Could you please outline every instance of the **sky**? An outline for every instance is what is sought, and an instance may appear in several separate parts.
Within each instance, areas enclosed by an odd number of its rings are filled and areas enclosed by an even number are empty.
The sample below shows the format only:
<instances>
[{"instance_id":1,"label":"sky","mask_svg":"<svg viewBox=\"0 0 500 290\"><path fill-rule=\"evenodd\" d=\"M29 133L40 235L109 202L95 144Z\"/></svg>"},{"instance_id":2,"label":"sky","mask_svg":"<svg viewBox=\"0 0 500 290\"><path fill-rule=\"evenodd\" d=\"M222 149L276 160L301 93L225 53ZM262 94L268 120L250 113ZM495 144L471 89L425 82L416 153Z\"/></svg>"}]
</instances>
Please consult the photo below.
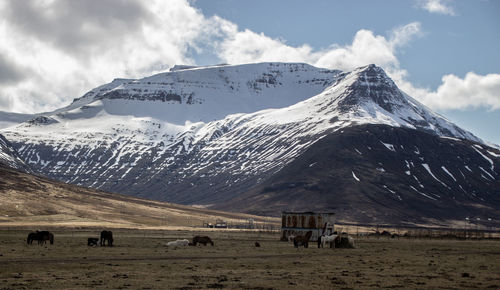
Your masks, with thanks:
<instances>
[{"instance_id":1,"label":"sky","mask_svg":"<svg viewBox=\"0 0 500 290\"><path fill-rule=\"evenodd\" d=\"M500 144L500 97L500 1L490 0L361 0L341 1L256 0L250 1L228 0L103 0L97 1L75 0L0 0L0 111L31 113L48 111L68 105L73 100L93 88L117 78L139 78L164 71L177 64L208 65L222 63L235 64L266 61L303 62L320 67L349 71L357 67L373 63L382 67L403 91L454 122L485 140Z\"/></svg>"}]
</instances>

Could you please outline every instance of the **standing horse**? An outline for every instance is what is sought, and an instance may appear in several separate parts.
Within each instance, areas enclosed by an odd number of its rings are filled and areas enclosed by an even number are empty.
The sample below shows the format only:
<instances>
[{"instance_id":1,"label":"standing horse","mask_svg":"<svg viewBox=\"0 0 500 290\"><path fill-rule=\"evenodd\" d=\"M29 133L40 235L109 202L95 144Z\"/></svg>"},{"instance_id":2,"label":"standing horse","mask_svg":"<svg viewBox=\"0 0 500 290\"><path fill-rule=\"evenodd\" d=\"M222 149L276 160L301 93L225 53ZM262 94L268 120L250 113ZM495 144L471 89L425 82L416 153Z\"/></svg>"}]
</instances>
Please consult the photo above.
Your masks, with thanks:
<instances>
[{"instance_id":1,"label":"standing horse","mask_svg":"<svg viewBox=\"0 0 500 290\"><path fill-rule=\"evenodd\" d=\"M100 237L100 246L105 246L107 240L108 246L110 246L110 248L113 244L113 235L111 231L105 231L105 230L101 232Z\"/></svg>"},{"instance_id":2,"label":"standing horse","mask_svg":"<svg viewBox=\"0 0 500 290\"><path fill-rule=\"evenodd\" d=\"M336 239L338 235L336 234L331 234L333 235L325 236L326 235L321 236L318 240L318 248L322 247L323 248L325 247L326 243L330 243L330 248L335 247L335 239Z\"/></svg>"},{"instance_id":3,"label":"standing horse","mask_svg":"<svg viewBox=\"0 0 500 290\"><path fill-rule=\"evenodd\" d=\"M308 231L305 236L299 235L294 238L294 246L297 248L302 245L304 248L308 248L308 243L312 235L312 231Z\"/></svg>"}]
</instances>

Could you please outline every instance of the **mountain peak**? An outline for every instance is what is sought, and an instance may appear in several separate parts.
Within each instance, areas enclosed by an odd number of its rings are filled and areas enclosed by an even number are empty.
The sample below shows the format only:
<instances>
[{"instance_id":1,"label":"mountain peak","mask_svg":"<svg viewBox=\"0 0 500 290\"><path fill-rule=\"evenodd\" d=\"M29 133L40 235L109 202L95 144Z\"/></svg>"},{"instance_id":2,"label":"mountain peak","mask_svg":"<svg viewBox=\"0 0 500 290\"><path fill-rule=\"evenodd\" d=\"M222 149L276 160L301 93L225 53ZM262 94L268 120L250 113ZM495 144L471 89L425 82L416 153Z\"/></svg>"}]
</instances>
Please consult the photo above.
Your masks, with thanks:
<instances>
[{"instance_id":1,"label":"mountain peak","mask_svg":"<svg viewBox=\"0 0 500 290\"><path fill-rule=\"evenodd\" d=\"M350 72L342 73L337 79L323 94L319 95L318 101L330 105L321 107L338 115L334 120L342 120L351 124L364 124L368 123L387 124L397 127L403 126L442 136L464 138L479 142L483 142L472 134L460 128L439 115L433 112L423 105L400 90L394 82L381 67L373 64L361 67Z\"/></svg>"},{"instance_id":2,"label":"mountain peak","mask_svg":"<svg viewBox=\"0 0 500 290\"><path fill-rule=\"evenodd\" d=\"M354 70L354 71L363 72L367 72L384 73L385 75L385 71L380 67L375 64L370 64L368 65L359 67Z\"/></svg>"},{"instance_id":3,"label":"mountain peak","mask_svg":"<svg viewBox=\"0 0 500 290\"><path fill-rule=\"evenodd\" d=\"M351 72L345 74L342 80L348 84L346 92L348 94L338 103L342 110L349 110L353 108L353 106L361 106L368 103L374 103L382 108L386 111L392 113L400 107L408 105L409 103L393 81L385 72L382 68L372 64L355 69Z\"/></svg>"},{"instance_id":4,"label":"mountain peak","mask_svg":"<svg viewBox=\"0 0 500 290\"><path fill-rule=\"evenodd\" d=\"M357 85L368 87L371 87L397 89L397 87L393 81L386 73L382 68L374 64L370 64L370 65L362 67L356 69L350 73L353 77L354 75L357 79Z\"/></svg>"}]
</instances>

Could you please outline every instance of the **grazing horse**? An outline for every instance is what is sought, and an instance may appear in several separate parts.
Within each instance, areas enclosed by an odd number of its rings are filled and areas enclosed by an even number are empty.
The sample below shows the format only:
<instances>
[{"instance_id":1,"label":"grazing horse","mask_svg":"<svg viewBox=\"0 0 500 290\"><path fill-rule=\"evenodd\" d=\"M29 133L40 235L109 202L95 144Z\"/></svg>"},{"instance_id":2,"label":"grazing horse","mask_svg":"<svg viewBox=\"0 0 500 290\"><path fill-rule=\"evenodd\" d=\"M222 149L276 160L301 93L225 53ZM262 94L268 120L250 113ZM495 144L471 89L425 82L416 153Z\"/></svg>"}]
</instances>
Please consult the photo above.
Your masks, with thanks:
<instances>
[{"instance_id":1,"label":"grazing horse","mask_svg":"<svg viewBox=\"0 0 500 290\"><path fill-rule=\"evenodd\" d=\"M326 235L321 236L318 240L318 248L322 247L323 248L325 247L326 243L330 243L330 248L335 247L335 239L336 239L338 235L336 234L331 234L333 235L325 236Z\"/></svg>"},{"instance_id":2,"label":"grazing horse","mask_svg":"<svg viewBox=\"0 0 500 290\"><path fill-rule=\"evenodd\" d=\"M51 245L54 243L54 235L51 233L47 231L37 231L38 235L38 243L42 245L42 244L46 244L46 241L49 240Z\"/></svg>"},{"instance_id":3,"label":"grazing horse","mask_svg":"<svg viewBox=\"0 0 500 290\"><path fill-rule=\"evenodd\" d=\"M111 231L105 231L105 230L101 232L100 237L100 246L105 246L107 240L108 246L110 246L110 248L113 244L113 235Z\"/></svg>"},{"instance_id":4,"label":"grazing horse","mask_svg":"<svg viewBox=\"0 0 500 290\"><path fill-rule=\"evenodd\" d=\"M171 241L166 244L166 245L170 247L187 246L189 245L189 240L185 239L181 240Z\"/></svg>"},{"instance_id":5,"label":"grazing horse","mask_svg":"<svg viewBox=\"0 0 500 290\"><path fill-rule=\"evenodd\" d=\"M31 232L33 233L28 234L27 240L27 244L32 244L33 240L37 240L37 241L39 245L43 245L46 244L46 241L49 240L51 245L54 243L54 235L51 233L47 231L38 231L38 230L35 232Z\"/></svg>"},{"instance_id":6,"label":"grazing horse","mask_svg":"<svg viewBox=\"0 0 500 290\"><path fill-rule=\"evenodd\" d=\"M294 245L297 249L300 246L304 246L304 248L308 248L308 243L312 235L312 231L308 231L305 236L299 235L294 238Z\"/></svg>"},{"instance_id":7,"label":"grazing horse","mask_svg":"<svg viewBox=\"0 0 500 290\"><path fill-rule=\"evenodd\" d=\"M210 237L206 236L195 236L193 239L193 245L195 246L199 243L205 245L205 247L208 243L214 246L214 242L212 241Z\"/></svg>"}]
</instances>

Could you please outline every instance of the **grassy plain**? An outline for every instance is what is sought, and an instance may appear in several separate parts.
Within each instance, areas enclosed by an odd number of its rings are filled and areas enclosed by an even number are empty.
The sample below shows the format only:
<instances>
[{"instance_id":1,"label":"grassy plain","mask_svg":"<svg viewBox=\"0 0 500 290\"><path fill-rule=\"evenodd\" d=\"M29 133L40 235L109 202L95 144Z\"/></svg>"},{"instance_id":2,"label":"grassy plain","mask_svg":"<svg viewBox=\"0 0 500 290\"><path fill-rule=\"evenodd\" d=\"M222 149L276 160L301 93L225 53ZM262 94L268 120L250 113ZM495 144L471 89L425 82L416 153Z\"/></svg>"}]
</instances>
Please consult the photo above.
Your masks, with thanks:
<instances>
[{"instance_id":1,"label":"grassy plain","mask_svg":"<svg viewBox=\"0 0 500 290\"><path fill-rule=\"evenodd\" d=\"M0 230L0 289L201 289L216 288L239 289L357 289L384 288L427 289L500 288L500 242L491 240L469 241L416 239L359 238L356 249L319 249L312 243L309 248L295 249L291 243L279 242L279 234L252 232L224 231L198 232L180 230L170 231L114 230L115 247L86 247L86 237L98 237L98 231L62 229L53 231L55 235L55 245L26 245L27 230ZM196 234L207 234L215 240L215 246L169 248L165 246L167 241L183 238L191 239ZM260 241L261 247L254 247L255 241Z\"/></svg>"}]
</instances>

